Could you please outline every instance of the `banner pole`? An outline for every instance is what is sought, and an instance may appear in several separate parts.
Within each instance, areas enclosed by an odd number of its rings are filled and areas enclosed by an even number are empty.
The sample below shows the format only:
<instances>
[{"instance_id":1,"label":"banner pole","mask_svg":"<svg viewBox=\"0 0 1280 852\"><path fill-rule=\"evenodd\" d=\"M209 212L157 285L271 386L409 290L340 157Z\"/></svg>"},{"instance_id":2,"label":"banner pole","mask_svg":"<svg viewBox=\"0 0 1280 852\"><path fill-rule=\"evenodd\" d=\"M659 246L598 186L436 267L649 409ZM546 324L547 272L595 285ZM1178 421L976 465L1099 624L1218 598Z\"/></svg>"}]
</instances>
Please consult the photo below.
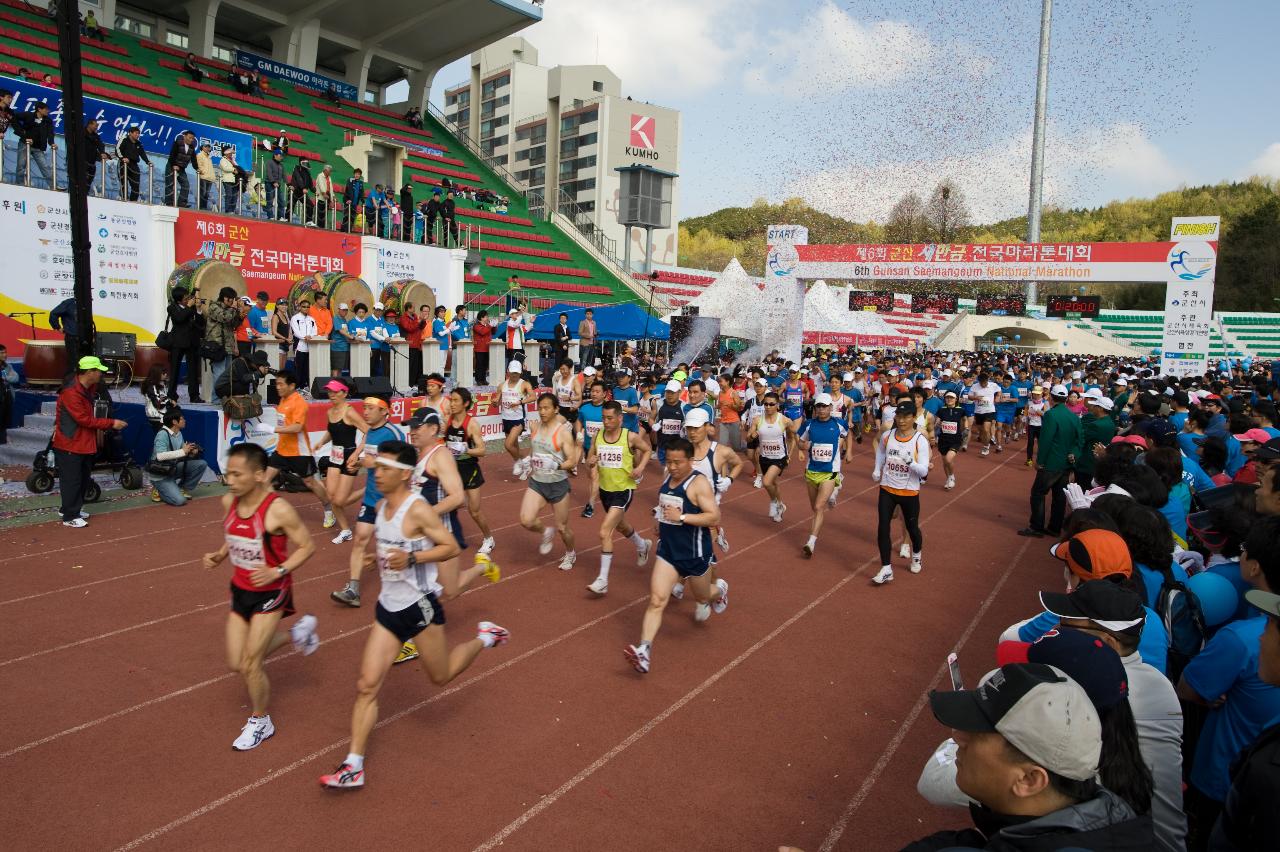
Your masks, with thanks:
<instances>
[{"instance_id":1,"label":"banner pole","mask_svg":"<svg viewBox=\"0 0 1280 852\"><path fill-rule=\"evenodd\" d=\"M75 298L77 303L77 324L80 353L67 353L68 366L75 364L81 354L92 354L95 350L93 311L93 294L90 259L88 199L89 191L88 173L85 167L84 106L81 62L79 4L65 2L56 6L58 35L59 69L61 78L64 137L67 153L70 226ZM57 151L55 147L52 158L53 166L52 182L56 190L57 176Z\"/></svg>"}]
</instances>

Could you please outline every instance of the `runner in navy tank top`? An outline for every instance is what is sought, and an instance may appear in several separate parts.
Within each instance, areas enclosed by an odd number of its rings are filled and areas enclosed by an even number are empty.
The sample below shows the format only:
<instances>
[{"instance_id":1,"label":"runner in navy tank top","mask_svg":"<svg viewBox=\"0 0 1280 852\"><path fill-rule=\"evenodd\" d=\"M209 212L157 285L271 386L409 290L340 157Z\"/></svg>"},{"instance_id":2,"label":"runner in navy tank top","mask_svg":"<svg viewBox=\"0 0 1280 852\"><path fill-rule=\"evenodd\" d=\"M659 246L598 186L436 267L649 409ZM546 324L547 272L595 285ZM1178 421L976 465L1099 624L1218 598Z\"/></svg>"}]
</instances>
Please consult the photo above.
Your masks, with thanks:
<instances>
[{"instance_id":1,"label":"runner in navy tank top","mask_svg":"<svg viewBox=\"0 0 1280 852\"><path fill-rule=\"evenodd\" d=\"M218 550L204 554L203 565L210 570L229 558L235 570L231 582L231 608L225 628L229 668L242 674L248 689L252 713L232 747L243 752L256 747L274 734L275 729L266 707L271 689L263 666L267 656L290 642L305 655L313 653L319 643L315 631L317 620L313 615L303 615L288 634L276 631L282 618L293 614L292 575L315 551L310 535L292 505L271 490L267 453L257 444L246 443L234 446L229 452L224 476L230 493L221 498L226 513L223 522L224 542Z\"/></svg>"}]
</instances>

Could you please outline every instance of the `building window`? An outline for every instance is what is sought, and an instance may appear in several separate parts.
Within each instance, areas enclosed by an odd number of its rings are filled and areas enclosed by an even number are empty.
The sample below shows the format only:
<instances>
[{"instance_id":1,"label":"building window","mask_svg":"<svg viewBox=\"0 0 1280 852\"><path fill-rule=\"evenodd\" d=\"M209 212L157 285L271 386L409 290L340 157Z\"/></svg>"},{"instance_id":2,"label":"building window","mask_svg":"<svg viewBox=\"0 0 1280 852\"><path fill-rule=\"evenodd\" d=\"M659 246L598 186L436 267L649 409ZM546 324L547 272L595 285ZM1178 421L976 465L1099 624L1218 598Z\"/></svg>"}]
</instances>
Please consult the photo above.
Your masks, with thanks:
<instances>
[{"instance_id":1,"label":"building window","mask_svg":"<svg viewBox=\"0 0 1280 852\"><path fill-rule=\"evenodd\" d=\"M593 107L589 111L561 118L561 134L572 134L582 125L597 122L598 114L598 108Z\"/></svg>"},{"instance_id":2,"label":"building window","mask_svg":"<svg viewBox=\"0 0 1280 852\"><path fill-rule=\"evenodd\" d=\"M166 31L165 38L167 44L184 49L188 49L189 40L187 35L170 30Z\"/></svg>"},{"instance_id":3,"label":"building window","mask_svg":"<svg viewBox=\"0 0 1280 852\"><path fill-rule=\"evenodd\" d=\"M377 93L372 91L365 91L363 94L363 102L366 103L376 105L377 101Z\"/></svg>"},{"instance_id":4,"label":"building window","mask_svg":"<svg viewBox=\"0 0 1280 852\"><path fill-rule=\"evenodd\" d=\"M211 54L213 58L230 64L234 64L235 58L233 51L215 45L212 49Z\"/></svg>"},{"instance_id":5,"label":"building window","mask_svg":"<svg viewBox=\"0 0 1280 852\"><path fill-rule=\"evenodd\" d=\"M599 93L603 93L604 89L602 81L593 81L593 91Z\"/></svg>"},{"instance_id":6,"label":"building window","mask_svg":"<svg viewBox=\"0 0 1280 852\"><path fill-rule=\"evenodd\" d=\"M128 32L143 38L152 39L154 30L152 24L143 22L124 15L117 15L115 19L115 29L118 30Z\"/></svg>"},{"instance_id":7,"label":"building window","mask_svg":"<svg viewBox=\"0 0 1280 852\"><path fill-rule=\"evenodd\" d=\"M507 86L510 82L510 75L508 73L487 82L482 85L482 101L487 100L495 94L497 89Z\"/></svg>"},{"instance_id":8,"label":"building window","mask_svg":"<svg viewBox=\"0 0 1280 852\"><path fill-rule=\"evenodd\" d=\"M458 111L455 122L460 125L466 125L469 121L470 109L462 109Z\"/></svg>"}]
</instances>

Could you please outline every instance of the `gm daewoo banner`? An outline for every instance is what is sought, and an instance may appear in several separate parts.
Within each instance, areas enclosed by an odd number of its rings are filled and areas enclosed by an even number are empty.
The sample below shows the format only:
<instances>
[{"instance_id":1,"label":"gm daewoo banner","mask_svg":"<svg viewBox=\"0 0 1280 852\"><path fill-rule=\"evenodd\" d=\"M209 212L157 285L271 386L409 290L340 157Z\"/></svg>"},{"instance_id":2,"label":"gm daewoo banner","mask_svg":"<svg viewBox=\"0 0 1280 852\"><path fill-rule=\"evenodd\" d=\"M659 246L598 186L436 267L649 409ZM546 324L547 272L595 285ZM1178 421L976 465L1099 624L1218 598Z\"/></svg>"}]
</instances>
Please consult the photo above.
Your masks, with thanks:
<instances>
[{"instance_id":1,"label":"gm daewoo banner","mask_svg":"<svg viewBox=\"0 0 1280 852\"><path fill-rule=\"evenodd\" d=\"M305 86L322 92L332 89L344 100L358 101L358 92L354 85L297 67L282 63L242 50L236 50L236 65L247 70L256 70L265 75Z\"/></svg>"},{"instance_id":2,"label":"gm daewoo banner","mask_svg":"<svg viewBox=\"0 0 1280 852\"><path fill-rule=\"evenodd\" d=\"M84 120L96 119L99 123L99 135L111 150L133 124L140 126L142 147L149 153L166 158L178 133L190 130L198 137L197 145L207 141L212 145L215 164L220 161L222 147L229 144L234 149L236 162L249 172L253 169L253 139L250 134L202 124L96 98L85 95L84 99ZM38 102L48 103L57 135L65 135L61 91L12 77L0 76L0 87L14 92L12 107L14 113L28 111Z\"/></svg>"}]
</instances>

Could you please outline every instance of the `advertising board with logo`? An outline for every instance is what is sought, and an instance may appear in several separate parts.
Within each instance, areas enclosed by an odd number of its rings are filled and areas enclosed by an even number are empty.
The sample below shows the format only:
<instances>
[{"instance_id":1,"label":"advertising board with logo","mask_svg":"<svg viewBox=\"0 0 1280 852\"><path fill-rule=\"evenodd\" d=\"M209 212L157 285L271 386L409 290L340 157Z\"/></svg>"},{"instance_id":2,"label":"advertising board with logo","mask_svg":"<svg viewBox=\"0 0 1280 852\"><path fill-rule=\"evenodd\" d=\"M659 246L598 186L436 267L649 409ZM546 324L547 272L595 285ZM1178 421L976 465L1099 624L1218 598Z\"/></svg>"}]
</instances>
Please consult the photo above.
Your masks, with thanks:
<instances>
[{"instance_id":1,"label":"advertising board with logo","mask_svg":"<svg viewBox=\"0 0 1280 852\"><path fill-rule=\"evenodd\" d=\"M1173 218L1171 229L1173 244L1169 247L1166 258L1168 270L1163 336L1161 347L1161 373L1183 376L1202 374L1206 371L1213 328L1213 302L1220 217Z\"/></svg>"},{"instance_id":2,"label":"advertising board with logo","mask_svg":"<svg viewBox=\"0 0 1280 852\"><path fill-rule=\"evenodd\" d=\"M245 279L249 294L265 290L273 300L285 296L292 284L302 277L319 272L343 271L358 275L361 268L361 236L294 226L183 209L179 214L174 237L176 263L181 264L192 260L209 259L224 261L238 268Z\"/></svg>"},{"instance_id":3,"label":"advertising board with logo","mask_svg":"<svg viewBox=\"0 0 1280 852\"><path fill-rule=\"evenodd\" d=\"M61 338L49 332L48 312L75 293L68 198L64 193L0 183L0 229L5 234L5 274L0 289L0 314L5 315L0 327L0 339L13 357L22 351L22 339L32 338L30 321L47 332L34 337ZM156 238L153 228L165 226L153 220L151 214L159 208L89 197L90 267L97 330L136 333L139 342L152 342L164 306L158 283L163 279L152 251L146 250Z\"/></svg>"},{"instance_id":4,"label":"advertising board with logo","mask_svg":"<svg viewBox=\"0 0 1280 852\"><path fill-rule=\"evenodd\" d=\"M150 154L166 157L179 133L190 130L197 136L197 144L208 142L212 145L215 164L220 162L222 147L229 145L234 149L236 162L244 169L253 171L253 139L250 134L202 124L96 98L84 96L84 120L96 119L99 123L99 135L110 150L124 136L130 126L137 125L140 129L140 140L145 150ZM17 78L0 76L0 87L13 92L12 110L23 113L39 102L48 103L55 130L58 135L64 134L62 95L61 90L42 86Z\"/></svg>"},{"instance_id":5,"label":"advertising board with logo","mask_svg":"<svg viewBox=\"0 0 1280 852\"><path fill-rule=\"evenodd\" d=\"M620 199L620 178L615 169L635 165L648 165L665 172L680 174L679 149L681 129L681 117L679 112L659 106L614 98L605 98L597 104L586 106L584 110L598 109L598 120L583 123L578 130L578 139L600 134L599 143L594 149L599 155L584 152L581 158L561 157L561 168L572 163L583 169L596 166L594 179L597 189L592 193L588 185L575 190L566 182L570 179L562 176L563 185L577 200L586 201L598 197L595 220L606 235L617 243L617 255L620 259L625 253L626 230L617 222ZM671 211L673 228L652 231L654 264L675 266L678 262L678 228L673 225L679 220L680 178L675 178L671 186ZM646 249L646 231L633 227L631 253L632 258L644 258Z\"/></svg>"},{"instance_id":6,"label":"advertising board with logo","mask_svg":"<svg viewBox=\"0 0 1280 852\"><path fill-rule=\"evenodd\" d=\"M850 311L893 312L895 299L893 291L860 291L851 289L848 296L849 302L848 307Z\"/></svg>"},{"instance_id":7,"label":"advertising board with logo","mask_svg":"<svg viewBox=\"0 0 1280 852\"><path fill-rule=\"evenodd\" d=\"M388 283L407 280L419 281L429 286L435 295L436 303L452 309L463 301L464 252L430 246L418 245L366 236L362 239L362 276L376 294Z\"/></svg>"},{"instance_id":8,"label":"advertising board with logo","mask_svg":"<svg viewBox=\"0 0 1280 852\"><path fill-rule=\"evenodd\" d=\"M911 299L911 313L942 314L953 314L958 312L959 297L957 293L930 293L926 294L912 294Z\"/></svg>"},{"instance_id":9,"label":"advertising board with logo","mask_svg":"<svg viewBox=\"0 0 1280 852\"><path fill-rule=\"evenodd\" d=\"M276 61L247 51L236 50L235 65L246 70L256 70L264 75L296 84L321 92L335 90L342 99L357 102L359 97L357 89L354 85L311 71Z\"/></svg>"}]
</instances>

